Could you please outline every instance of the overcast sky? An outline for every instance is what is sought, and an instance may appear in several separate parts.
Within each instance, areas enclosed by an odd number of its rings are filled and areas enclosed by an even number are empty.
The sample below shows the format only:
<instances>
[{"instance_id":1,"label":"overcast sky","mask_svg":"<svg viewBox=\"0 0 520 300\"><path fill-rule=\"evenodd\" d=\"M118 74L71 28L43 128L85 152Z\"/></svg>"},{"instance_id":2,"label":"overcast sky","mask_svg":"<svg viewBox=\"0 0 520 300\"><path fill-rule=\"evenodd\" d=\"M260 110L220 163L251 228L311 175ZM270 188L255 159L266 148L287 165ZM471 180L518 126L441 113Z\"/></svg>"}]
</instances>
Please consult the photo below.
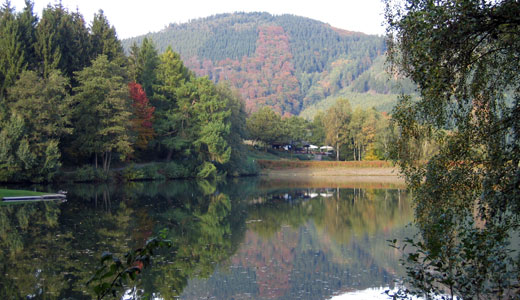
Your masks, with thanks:
<instances>
[{"instance_id":1,"label":"overcast sky","mask_svg":"<svg viewBox=\"0 0 520 300\"><path fill-rule=\"evenodd\" d=\"M380 0L228 0L185 0L181 1L171 0L127 0L123 1L115 0L62 0L62 4L70 10L74 11L78 8L89 25L94 13L102 9L111 24L115 26L119 37L126 38L161 30L171 23L183 23L189 20L221 13L263 11L278 15L287 13L312 18L342 29L380 35L384 34L383 21L383 5ZM50 3L55 4L57 0L34 0L36 14L41 15L42 9ZM24 8L24 0L11 0L12 5L19 11Z\"/></svg>"}]
</instances>

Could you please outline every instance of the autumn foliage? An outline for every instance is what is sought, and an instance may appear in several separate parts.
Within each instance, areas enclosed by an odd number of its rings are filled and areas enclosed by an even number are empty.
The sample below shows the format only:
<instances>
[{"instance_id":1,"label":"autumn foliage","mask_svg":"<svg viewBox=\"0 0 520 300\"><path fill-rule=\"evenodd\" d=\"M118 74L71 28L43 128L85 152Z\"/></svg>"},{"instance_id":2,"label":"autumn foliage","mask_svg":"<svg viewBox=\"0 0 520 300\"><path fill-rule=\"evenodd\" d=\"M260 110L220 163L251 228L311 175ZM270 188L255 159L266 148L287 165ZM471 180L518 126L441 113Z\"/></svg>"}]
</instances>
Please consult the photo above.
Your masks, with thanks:
<instances>
[{"instance_id":1,"label":"autumn foliage","mask_svg":"<svg viewBox=\"0 0 520 300\"><path fill-rule=\"evenodd\" d=\"M140 84L133 82L128 85L129 87L130 96L132 100L132 104L134 116L132 120L132 126L133 130L137 135L137 139L135 144L137 148L144 149L146 148L150 140L152 140L155 134L152 126L153 118L153 114L155 110L155 107L151 106L144 90Z\"/></svg>"}]
</instances>

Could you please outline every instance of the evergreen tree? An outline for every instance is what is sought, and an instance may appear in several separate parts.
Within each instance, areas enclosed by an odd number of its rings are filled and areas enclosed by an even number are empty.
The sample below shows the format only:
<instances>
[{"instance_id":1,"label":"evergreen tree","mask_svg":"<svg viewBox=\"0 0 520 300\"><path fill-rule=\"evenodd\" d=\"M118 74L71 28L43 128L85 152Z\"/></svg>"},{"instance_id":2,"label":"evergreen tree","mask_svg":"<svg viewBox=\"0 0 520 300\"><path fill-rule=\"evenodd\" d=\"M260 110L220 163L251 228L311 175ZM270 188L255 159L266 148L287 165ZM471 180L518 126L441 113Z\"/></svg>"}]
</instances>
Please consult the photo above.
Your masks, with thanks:
<instances>
[{"instance_id":1,"label":"evergreen tree","mask_svg":"<svg viewBox=\"0 0 520 300\"><path fill-rule=\"evenodd\" d=\"M0 170L0 181L31 181L35 182L51 180L61 165L60 159L61 155L59 148L60 139L71 133L70 118L70 98L67 92L68 80L56 71L51 72L47 78L43 79L38 77L34 71L24 71L17 82L9 90L9 103L10 118L5 125L5 129L1 132L3 142L0 146Z\"/></svg>"},{"instance_id":2,"label":"evergreen tree","mask_svg":"<svg viewBox=\"0 0 520 300\"><path fill-rule=\"evenodd\" d=\"M41 19L37 26L36 33L37 37L36 52L42 64L41 69L44 77L47 77L52 70L59 69L69 78L73 79L74 73L84 68L89 62L89 57L88 30L85 25L83 17L78 13L71 13L59 3L53 7L49 6L43 10Z\"/></svg>"},{"instance_id":3,"label":"evergreen tree","mask_svg":"<svg viewBox=\"0 0 520 300\"><path fill-rule=\"evenodd\" d=\"M116 29L110 25L102 10L99 11L94 17L91 28L91 36L90 40L91 46L91 59L96 59L98 55L106 55L109 61L117 60L121 65L124 61L124 52L121 43L117 37Z\"/></svg>"},{"instance_id":4,"label":"evergreen tree","mask_svg":"<svg viewBox=\"0 0 520 300\"><path fill-rule=\"evenodd\" d=\"M7 1L2 7L0 11L0 121L2 118L2 114L6 115L6 109L5 100L7 93L7 88L13 85L24 68L25 62L25 56L21 41L21 35L16 17L9 1Z\"/></svg>"},{"instance_id":5,"label":"evergreen tree","mask_svg":"<svg viewBox=\"0 0 520 300\"><path fill-rule=\"evenodd\" d=\"M17 19L20 33L22 49L21 50L24 54L25 61L28 69L33 70L38 70L39 64L36 53L36 28L38 21L37 17L33 11L34 7L34 3L29 0L25 0L25 6L22 12L18 14Z\"/></svg>"},{"instance_id":6,"label":"evergreen tree","mask_svg":"<svg viewBox=\"0 0 520 300\"><path fill-rule=\"evenodd\" d=\"M97 169L98 156L101 156L105 173L109 171L113 153L119 154L119 159L124 159L132 152L131 141L129 130L131 113L128 88L126 82L126 70L114 61L110 61L106 55L101 55L93 61L91 66L77 72L78 87L74 89L75 93L74 99L75 107L75 136L74 151L81 155L94 156L95 165Z\"/></svg>"},{"instance_id":7,"label":"evergreen tree","mask_svg":"<svg viewBox=\"0 0 520 300\"><path fill-rule=\"evenodd\" d=\"M133 71L135 77L136 82L140 83L143 87L146 93L149 97L153 97L153 85L156 84L157 79L156 70L159 64L159 59L157 51L152 41L146 38L142 41L141 47L136 46L132 48L132 52L131 57L133 67L136 71Z\"/></svg>"},{"instance_id":8,"label":"evergreen tree","mask_svg":"<svg viewBox=\"0 0 520 300\"><path fill-rule=\"evenodd\" d=\"M225 164L230 160L231 149L226 139L229 135L230 127L229 119L232 113L228 108L227 102L229 99L220 97L215 88L214 84L206 77L201 78L197 78L189 83L194 85L196 92L191 94L194 115L197 119L197 137L193 143L196 151L201 159L206 162Z\"/></svg>"},{"instance_id":9,"label":"evergreen tree","mask_svg":"<svg viewBox=\"0 0 520 300\"><path fill-rule=\"evenodd\" d=\"M179 55L175 53L170 48L160 56L160 63L157 69L157 84L153 86L154 96L152 104L156 107L157 120L154 125L154 129L157 134L157 142L167 149L167 160L171 159L174 151L181 151L187 144L192 134L189 131L192 114L191 110L190 95L192 91L185 86L190 77L188 69L184 67ZM177 91L182 87L184 91ZM179 98L178 94L183 96Z\"/></svg>"}]
</instances>

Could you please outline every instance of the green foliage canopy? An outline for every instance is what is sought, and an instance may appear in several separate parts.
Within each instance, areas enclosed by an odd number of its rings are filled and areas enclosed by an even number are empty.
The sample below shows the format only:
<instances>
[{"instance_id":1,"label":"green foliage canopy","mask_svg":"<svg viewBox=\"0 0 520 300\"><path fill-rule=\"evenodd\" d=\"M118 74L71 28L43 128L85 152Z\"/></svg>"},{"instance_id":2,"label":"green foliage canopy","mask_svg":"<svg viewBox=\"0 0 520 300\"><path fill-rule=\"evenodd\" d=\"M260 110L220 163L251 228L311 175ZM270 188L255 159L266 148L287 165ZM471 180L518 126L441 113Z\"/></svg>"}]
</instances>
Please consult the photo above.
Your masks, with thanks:
<instances>
[{"instance_id":1,"label":"green foliage canopy","mask_svg":"<svg viewBox=\"0 0 520 300\"><path fill-rule=\"evenodd\" d=\"M417 222L423 242L414 242L419 252L408 257L411 264L408 274L420 293L437 294L449 293L451 297L477 298L484 297L507 298L518 289L518 258L514 259L507 246L511 241L511 230L518 230L520 212L518 183L520 178L520 76L518 61L520 53L520 2L511 0L493 1L462 0L457 1L408 0L401 4L387 0L386 16L388 23L389 59L397 70L417 83L421 96L420 101L412 101L404 95L395 110L394 117L401 131L401 137L396 145L400 165L414 196ZM440 150L426 163L412 146L425 140L437 143ZM421 251L429 251L426 257L419 255Z\"/></svg>"}]
</instances>

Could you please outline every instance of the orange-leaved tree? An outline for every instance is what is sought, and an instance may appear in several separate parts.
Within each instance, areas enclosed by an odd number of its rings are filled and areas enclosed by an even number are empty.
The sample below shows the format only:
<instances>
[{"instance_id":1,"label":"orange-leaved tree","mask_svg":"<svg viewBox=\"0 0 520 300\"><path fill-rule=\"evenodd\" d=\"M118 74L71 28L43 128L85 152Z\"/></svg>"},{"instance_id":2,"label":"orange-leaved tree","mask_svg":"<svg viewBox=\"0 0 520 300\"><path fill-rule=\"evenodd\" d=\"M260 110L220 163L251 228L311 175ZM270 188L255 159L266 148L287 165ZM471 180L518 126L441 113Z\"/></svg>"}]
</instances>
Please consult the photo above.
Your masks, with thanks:
<instances>
[{"instance_id":1,"label":"orange-leaved tree","mask_svg":"<svg viewBox=\"0 0 520 300\"><path fill-rule=\"evenodd\" d=\"M151 106L143 88L140 84L133 82L128 84L131 99L132 99L133 114L132 123L132 130L136 133L137 137L135 144L136 147L143 150L147 148L148 144L153 138L155 134L152 125L154 110L155 112L155 107Z\"/></svg>"}]
</instances>

